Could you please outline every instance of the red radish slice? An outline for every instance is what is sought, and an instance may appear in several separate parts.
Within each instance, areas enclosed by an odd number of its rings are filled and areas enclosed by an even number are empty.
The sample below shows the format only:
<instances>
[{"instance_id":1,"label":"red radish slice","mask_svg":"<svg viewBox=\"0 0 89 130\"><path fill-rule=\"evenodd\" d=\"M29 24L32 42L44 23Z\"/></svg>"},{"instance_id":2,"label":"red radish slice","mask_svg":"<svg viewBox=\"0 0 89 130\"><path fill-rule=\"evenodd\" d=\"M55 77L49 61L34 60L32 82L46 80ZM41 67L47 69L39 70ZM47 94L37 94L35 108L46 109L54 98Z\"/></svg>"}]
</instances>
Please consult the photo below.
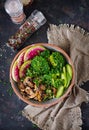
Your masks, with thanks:
<instances>
[{"instance_id":1,"label":"red radish slice","mask_svg":"<svg viewBox=\"0 0 89 130\"><path fill-rule=\"evenodd\" d=\"M13 80L17 82L19 79L19 70L17 61L15 61L12 69L12 76Z\"/></svg>"},{"instance_id":2,"label":"red radish slice","mask_svg":"<svg viewBox=\"0 0 89 130\"><path fill-rule=\"evenodd\" d=\"M25 62L21 65L19 72L19 77L22 78L25 76L26 72L26 71L29 67L31 63L31 60L29 60Z\"/></svg>"},{"instance_id":3,"label":"red radish slice","mask_svg":"<svg viewBox=\"0 0 89 130\"><path fill-rule=\"evenodd\" d=\"M18 67L19 69L24 62L24 57L25 51L23 51L19 56L17 60L18 64Z\"/></svg>"},{"instance_id":4,"label":"red radish slice","mask_svg":"<svg viewBox=\"0 0 89 130\"><path fill-rule=\"evenodd\" d=\"M26 61L33 58L41 52L45 50L46 49L42 46L33 46L27 50L24 56L24 61Z\"/></svg>"}]
</instances>

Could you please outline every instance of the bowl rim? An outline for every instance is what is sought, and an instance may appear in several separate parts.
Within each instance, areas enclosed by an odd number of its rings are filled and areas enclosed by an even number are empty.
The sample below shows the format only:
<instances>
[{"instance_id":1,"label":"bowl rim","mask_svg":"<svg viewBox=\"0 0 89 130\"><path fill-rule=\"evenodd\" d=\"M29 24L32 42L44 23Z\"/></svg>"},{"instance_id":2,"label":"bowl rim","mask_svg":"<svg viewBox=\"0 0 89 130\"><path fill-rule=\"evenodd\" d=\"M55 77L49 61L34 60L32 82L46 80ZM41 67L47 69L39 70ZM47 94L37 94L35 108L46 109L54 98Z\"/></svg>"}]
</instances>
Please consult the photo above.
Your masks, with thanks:
<instances>
[{"instance_id":1,"label":"bowl rim","mask_svg":"<svg viewBox=\"0 0 89 130\"><path fill-rule=\"evenodd\" d=\"M29 45L24 48L17 53L12 61L10 68L10 73L9 78L10 76L10 82L13 89L16 95L23 101L29 105L31 105L37 107L49 107L54 105L68 97L68 96L72 89L74 85L75 81L75 72L73 63L71 59L65 51L60 47L52 43L35 43L30 45ZM31 101L22 97L22 96L17 90L14 83L15 82L12 77L12 68L15 61L22 52L26 50L30 47L35 46L41 46L39 45L46 47L50 47L62 53L68 61L68 62L72 67L72 71L73 73L71 82L68 88L64 94L62 96L51 103L45 104L41 104L39 101L39 104L34 103L30 102Z\"/></svg>"}]
</instances>

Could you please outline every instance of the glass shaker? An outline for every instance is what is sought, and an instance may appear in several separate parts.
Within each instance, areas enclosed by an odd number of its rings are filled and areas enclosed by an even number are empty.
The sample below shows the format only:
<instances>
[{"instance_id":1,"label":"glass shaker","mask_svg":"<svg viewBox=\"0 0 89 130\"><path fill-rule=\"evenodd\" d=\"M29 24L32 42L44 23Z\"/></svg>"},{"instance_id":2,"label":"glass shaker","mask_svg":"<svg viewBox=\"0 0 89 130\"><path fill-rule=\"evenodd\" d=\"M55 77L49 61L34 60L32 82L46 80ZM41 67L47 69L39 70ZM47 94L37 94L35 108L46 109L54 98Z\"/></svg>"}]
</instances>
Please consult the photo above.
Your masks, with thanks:
<instances>
[{"instance_id":1,"label":"glass shaker","mask_svg":"<svg viewBox=\"0 0 89 130\"><path fill-rule=\"evenodd\" d=\"M25 20L26 16L24 13L23 9L23 5L21 1L19 0L6 0L5 5L5 9L7 13L8 13L11 18L12 21L16 24L20 24Z\"/></svg>"},{"instance_id":2,"label":"glass shaker","mask_svg":"<svg viewBox=\"0 0 89 130\"><path fill-rule=\"evenodd\" d=\"M15 34L16 35L11 36L8 41L7 44L8 46L14 50L18 49L18 47L19 49L21 45L22 46L26 39L29 37L37 30L43 25L46 23L46 19L42 12L38 11L39 10L34 10L30 16L28 18L22 26L21 24L21 26Z\"/></svg>"}]
</instances>

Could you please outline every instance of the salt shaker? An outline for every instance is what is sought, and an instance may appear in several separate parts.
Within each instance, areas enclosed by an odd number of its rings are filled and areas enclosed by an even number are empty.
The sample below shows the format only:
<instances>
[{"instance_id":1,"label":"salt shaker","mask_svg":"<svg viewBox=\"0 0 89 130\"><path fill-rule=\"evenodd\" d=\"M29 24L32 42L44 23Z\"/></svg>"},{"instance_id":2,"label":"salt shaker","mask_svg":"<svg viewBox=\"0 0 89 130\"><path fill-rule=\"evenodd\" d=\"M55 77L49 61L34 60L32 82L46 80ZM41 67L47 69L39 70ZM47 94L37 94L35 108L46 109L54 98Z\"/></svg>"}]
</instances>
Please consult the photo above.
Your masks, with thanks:
<instances>
[{"instance_id":1,"label":"salt shaker","mask_svg":"<svg viewBox=\"0 0 89 130\"><path fill-rule=\"evenodd\" d=\"M5 9L7 13L8 13L11 18L12 21L16 24L20 24L25 20L26 16L23 10L23 5L21 1L19 0L6 0L5 5Z\"/></svg>"},{"instance_id":2,"label":"salt shaker","mask_svg":"<svg viewBox=\"0 0 89 130\"><path fill-rule=\"evenodd\" d=\"M39 10L34 10L32 13L24 23L22 26L21 24L21 26L15 34L16 35L11 36L8 41L7 44L8 46L14 50L19 49L23 44L28 37L29 37L37 30L43 25L46 23L46 19L42 12L38 11Z\"/></svg>"}]
</instances>

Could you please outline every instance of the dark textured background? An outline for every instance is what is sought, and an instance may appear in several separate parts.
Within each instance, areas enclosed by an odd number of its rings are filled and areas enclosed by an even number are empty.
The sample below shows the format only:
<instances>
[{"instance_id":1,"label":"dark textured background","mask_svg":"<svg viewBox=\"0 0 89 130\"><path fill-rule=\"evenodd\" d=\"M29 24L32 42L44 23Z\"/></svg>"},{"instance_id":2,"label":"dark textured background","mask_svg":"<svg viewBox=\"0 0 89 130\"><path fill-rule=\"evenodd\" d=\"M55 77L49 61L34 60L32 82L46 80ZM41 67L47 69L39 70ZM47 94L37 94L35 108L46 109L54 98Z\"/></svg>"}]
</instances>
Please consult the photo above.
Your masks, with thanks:
<instances>
[{"instance_id":1,"label":"dark textured background","mask_svg":"<svg viewBox=\"0 0 89 130\"><path fill-rule=\"evenodd\" d=\"M9 71L10 65L12 61L14 56L16 55L18 51L14 52L9 48L6 45L6 43L9 37L17 31L20 26L21 25L17 25L13 24L8 15L5 11L4 8L4 1L6 0L0 0L0 130L17 130L15 129L22 130L38 130L40 129L36 127L30 122L21 115L21 113L22 109L27 105L21 101L14 93L12 95L11 92L11 86L9 80ZM46 17L48 22L30 37L24 44L20 49L20 50L24 47L30 44L38 42L47 42L47 39L46 32L49 25L49 23L55 24L57 25L63 23L73 24L78 25L82 27L87 31L89 31L89 0L34 0L33 4L31 6L25 7L24 8L25 13L27 17L30 15L33 10L37 9L43 12ZM89 104L87 104L83 103L81 109L82 107L82 115L83 123L82 130L89 130ZM85 90L89 91L89 81L82 86Z\"/></svg>"}]
</instances>

